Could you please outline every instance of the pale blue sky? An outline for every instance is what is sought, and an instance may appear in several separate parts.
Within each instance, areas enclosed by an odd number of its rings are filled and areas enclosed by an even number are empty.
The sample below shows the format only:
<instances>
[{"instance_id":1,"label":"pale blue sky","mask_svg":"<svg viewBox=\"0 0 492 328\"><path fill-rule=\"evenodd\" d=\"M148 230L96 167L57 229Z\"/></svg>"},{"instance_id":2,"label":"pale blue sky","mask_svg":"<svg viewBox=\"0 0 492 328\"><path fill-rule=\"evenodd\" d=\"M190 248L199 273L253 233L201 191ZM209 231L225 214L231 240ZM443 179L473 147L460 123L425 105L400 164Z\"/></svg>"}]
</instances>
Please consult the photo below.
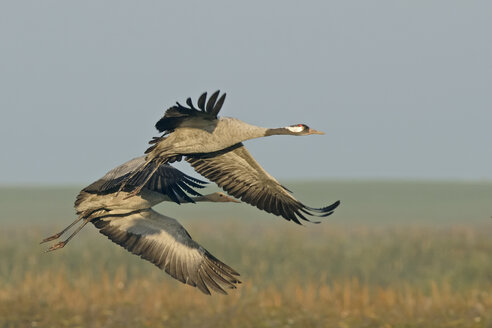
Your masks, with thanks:
<instances>
[{"instance_id":1,"label":"pale blue sky","mask_svg":"<svg viewBox=\"0 0 492 328\"><path fill-rule=\"evenodd\" d=\"M153 125L170 105L191 95L195 100L202 91L224 90L228 96L221 115L236 117L253 124L269 127L303 123L328 134L300 138L281 136L246 142L256 159L273 175L281 179L367 179L388 178L411 179L492 179L492 1L237 1L45 1L4 1L0 3L0 110L1 184L88 184L113 167L143 153L149 139L158 134Z\"/></svg>"}]
</instances>

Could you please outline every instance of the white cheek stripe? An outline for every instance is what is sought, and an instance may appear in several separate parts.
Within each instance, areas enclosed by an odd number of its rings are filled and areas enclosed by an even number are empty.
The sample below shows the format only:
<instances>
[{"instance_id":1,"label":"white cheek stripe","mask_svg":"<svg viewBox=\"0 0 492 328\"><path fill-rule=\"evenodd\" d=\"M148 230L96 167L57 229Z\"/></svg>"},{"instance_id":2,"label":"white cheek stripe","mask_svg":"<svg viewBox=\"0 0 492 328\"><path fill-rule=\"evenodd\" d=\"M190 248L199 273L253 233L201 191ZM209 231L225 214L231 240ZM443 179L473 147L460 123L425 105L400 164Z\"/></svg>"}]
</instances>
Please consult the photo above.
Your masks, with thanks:
<instances>
[{"instance_id":1,"label":"white cheek stripe","mask_svg":"<svg viewBox=\"0 0 492 328\"><path fill-rule=\"evenodd\" d=\"M303 131L304 127L302 126L287 126L289 127L285 127L289 130L296 133L299 132Z\"/></svg>"}]
</instances>

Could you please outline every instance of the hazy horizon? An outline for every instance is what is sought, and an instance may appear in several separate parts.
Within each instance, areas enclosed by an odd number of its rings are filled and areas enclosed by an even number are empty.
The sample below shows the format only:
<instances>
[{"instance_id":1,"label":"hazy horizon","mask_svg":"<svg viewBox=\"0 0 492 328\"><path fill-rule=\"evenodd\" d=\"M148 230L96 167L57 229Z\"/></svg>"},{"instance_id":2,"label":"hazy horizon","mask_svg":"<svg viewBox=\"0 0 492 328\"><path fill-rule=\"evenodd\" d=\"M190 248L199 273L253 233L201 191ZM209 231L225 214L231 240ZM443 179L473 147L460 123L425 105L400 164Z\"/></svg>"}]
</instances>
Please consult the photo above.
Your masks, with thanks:
<instances>
[{"instance_id":1,"label":"hazy horizon","mask_svg":"<svg viewBox=\"0 0 492 328\"><path fill-rule=\"evenodd\" d=\"M336 177L332 178L329 177L320 179L312 178L293 178L277 179L283 185L303 183L328 183L332 182L349 183L386 183L390 184L395 183L408 183L425 184L429 183L446 184L461 184L465 185L470 184L487 184L485 185L492 184L492 179L467 179L435 178L410 178L372 177L366 178L350 177ZM101 177L101 176L90 181L78 183L68 182L64 183L37 182L22 182L0 183L0 188L35 188L33 189L42 188L56 188L83 188ZM202 177L196 173L192 174L198 178L208 182L212 186L216 186L214 183ZM220 187L216 187L220 190Z\"/></svg>"}]
</instances>

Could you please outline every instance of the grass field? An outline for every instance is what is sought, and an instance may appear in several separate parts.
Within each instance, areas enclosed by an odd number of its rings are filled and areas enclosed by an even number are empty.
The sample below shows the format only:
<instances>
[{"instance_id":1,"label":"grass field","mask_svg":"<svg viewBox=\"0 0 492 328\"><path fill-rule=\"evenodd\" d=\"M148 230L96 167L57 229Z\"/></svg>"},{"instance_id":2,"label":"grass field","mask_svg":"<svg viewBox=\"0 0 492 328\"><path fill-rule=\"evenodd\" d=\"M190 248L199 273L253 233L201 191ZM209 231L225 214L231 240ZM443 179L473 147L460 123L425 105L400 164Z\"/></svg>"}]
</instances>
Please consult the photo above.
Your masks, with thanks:
<instances>
[{"instance_id":1,"label":"grass field","mask_svg":"<svg viewBox=\"0 0 492 328\"><path fill-rule=\"evenodd\" d=\"M0 188L0 215L2 226L0 233L0 327L492 327L492 183L356 182L306 183L288 183L296 196L310 205L323 205L322 200L343 200L340 209L320 225L308 224L302 227L259 211L245 204L159 205L158 210L180 220L194 238L216 256L241 273L242 284L226 296L220 295L205 296L195 289L170 278L157 268L110 242L93 227L88 227L64 249L48 254L43 253L47 246L38 244L41 239L59 230L74 219L72 204L78 188Z\"/></svg>"}]
</instances>

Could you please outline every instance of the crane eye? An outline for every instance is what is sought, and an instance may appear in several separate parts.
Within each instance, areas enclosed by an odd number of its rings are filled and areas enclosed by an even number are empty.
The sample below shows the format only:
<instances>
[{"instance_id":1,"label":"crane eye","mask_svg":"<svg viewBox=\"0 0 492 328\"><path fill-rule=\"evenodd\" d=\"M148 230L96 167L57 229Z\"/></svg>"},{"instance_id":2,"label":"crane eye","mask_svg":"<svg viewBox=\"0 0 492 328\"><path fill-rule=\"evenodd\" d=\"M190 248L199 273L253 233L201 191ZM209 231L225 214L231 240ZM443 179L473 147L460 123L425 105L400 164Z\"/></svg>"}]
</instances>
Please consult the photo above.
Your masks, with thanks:
<instances>
[{"instance_id":1,"label":"crane eye","mask_svg":"<svg viewBox=\"0 0 492 328\"><path fill-rule=\"evenodd\" d=\"M300 127L303 127L303 124L299 124L296 126Z\"/></svg>"}]
</instances>

